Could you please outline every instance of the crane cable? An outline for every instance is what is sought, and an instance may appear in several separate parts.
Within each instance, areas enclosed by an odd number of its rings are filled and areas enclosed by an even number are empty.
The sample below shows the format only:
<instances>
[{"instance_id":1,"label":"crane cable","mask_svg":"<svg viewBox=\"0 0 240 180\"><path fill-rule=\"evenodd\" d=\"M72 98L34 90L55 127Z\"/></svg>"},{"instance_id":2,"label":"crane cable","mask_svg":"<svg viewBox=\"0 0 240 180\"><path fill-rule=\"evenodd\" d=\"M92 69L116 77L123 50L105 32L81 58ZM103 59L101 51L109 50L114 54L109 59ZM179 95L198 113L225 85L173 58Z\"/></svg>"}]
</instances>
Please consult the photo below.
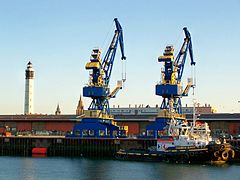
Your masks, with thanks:
<instances>
[{"instance_id":1,"label":"crane cable","mask_svg":"<svg viewBox=\"0 0 240 180\"><path fill-rule=\"evenodd\" d=\"M126 60L122 60L122 81L124 86L126 79L126 68L127 64L126 66Z\"/></svg>"},{"instance_id":2,"label":"crane cable","mask_svg":"<svg viewBox=\"0 0 240 180\"><path fill-rule=\"evenodd\" d=\"M174 44L172 45L176 48L174 49L181 49L181 45L182 46L180 42L182 39L182 34L179 33L179 34ZM176 52L175 50L174 56L176 57L178 54L177 50ZM179 47L178 48L178 46L179 46Z\"/></svg>"},{"instance_id":3,"label":"crane cable","mask_svg":"<svg viewBox=\"0 0 240 180\"><path fill-rule=\"evenodd\" d=\"M194 126L195 128L196 119L197 121L196 111L196 107L197 101L195 95L196 79L196 68L194 64L192 67L191 65L191 77L193 81L193 86L192 84L193 91L192 95L193 111L193 123L191 131L193 131Z\"/></svg>"},{"instance_id":4,"label":"crane cable","mask_svg":"<svg viewBox=\"0 0 240 180\"><path fill-rule=\"evenodd\" d=\"M191 65L191 77L193 82L192 86L193 90L193 95L192 93L193 97L195 94L195 90L194 92L196 85L196 68L194 64L192 67Z\"/></svg>"},{"instance_id":5,"label":"crane cable","mask_svg":"<svg viewBox=\"0 0 240 180\"><path fill-rule=\"evenodd\" d=\"M114 28L114 21L113 23L112 21L111 26L109 26L109 29L101 45L103 46L101 46L103 50L102 56L103 55L105 55L108 49L109 40L110 38L111 40L110 35L113 34L115 26Z\"/></svg>"}]
</instances>

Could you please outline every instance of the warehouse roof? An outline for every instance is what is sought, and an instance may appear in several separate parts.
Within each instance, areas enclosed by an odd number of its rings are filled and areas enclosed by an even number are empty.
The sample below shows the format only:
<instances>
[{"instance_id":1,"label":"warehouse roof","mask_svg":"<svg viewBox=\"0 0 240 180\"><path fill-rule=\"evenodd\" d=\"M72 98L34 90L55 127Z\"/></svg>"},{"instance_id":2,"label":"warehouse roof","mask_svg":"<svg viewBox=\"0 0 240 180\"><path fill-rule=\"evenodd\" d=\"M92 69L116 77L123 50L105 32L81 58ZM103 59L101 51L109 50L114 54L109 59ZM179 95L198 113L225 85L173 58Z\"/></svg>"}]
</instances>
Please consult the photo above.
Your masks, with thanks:
<instances>
[{"instance_id":1,"label":"warehouse roof","mask_svg":"<svg viewBox=\"0 0 240 180\"><path fill-rule=\"evenodd\" d=\"M35 114L31 115L0 115L0 121L75 121L79 120L76 115L52 115L38 114Z\"/></svg>"}]
</instances>

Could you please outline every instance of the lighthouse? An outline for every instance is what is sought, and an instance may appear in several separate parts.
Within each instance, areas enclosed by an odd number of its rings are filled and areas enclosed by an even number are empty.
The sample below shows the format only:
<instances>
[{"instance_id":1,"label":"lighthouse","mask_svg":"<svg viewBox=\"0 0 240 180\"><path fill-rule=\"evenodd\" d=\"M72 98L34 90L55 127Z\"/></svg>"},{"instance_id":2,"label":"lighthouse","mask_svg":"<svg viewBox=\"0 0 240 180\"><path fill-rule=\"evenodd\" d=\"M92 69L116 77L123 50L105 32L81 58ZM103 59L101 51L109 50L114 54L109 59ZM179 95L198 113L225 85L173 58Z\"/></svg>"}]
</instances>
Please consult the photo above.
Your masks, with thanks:
<instances>
[{"instance_id":1,"label":"lighthouse","mask_svg":"<svg viewBox=\"0 0 240 180\"><path fill-rule=\"evenodd\" d=\"M34 70L32 66L32 63L29 61L27 65L27 69L25 71L25 99L24 114L29 115L27 114L31 114L35 113L33 111L33 93L34 77Z\"/></svg>"}]
</instances>

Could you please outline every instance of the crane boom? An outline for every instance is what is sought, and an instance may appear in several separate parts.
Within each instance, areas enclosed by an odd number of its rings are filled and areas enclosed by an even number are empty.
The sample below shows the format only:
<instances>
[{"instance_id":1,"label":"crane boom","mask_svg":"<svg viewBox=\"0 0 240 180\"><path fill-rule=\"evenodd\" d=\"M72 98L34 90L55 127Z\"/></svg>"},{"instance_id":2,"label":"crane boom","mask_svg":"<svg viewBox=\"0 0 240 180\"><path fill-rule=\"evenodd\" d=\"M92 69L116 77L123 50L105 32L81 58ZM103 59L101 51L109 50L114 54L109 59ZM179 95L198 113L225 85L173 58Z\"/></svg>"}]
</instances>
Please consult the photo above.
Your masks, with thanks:
<instances>
[{"instance_id":1,"label":"crane boom","mask_svg":"<svg viewBox=\"0 0 240 180\"><path fill-rule=\"evenodd\" d=\"M122 28L117 18L114 19L116 27L115 33L110 45L102 63L102 66L105 73L105 77L104 79L106 86L107 84L108 86L111 75L113 65L117 48L118 43L119 41L121 51L121 55L122 55L121 59L124 60L126 59L124 52L123 34Z\"/></svg>"},{"instance_id":2,"label":"crane boom","mask_svg":"<svg viewBox=\"0 0 240 180\"><path fill-rule=\"evenodd\" d=\"M186 27L183 28L185 35L185 37L184 42L178 54L174 63L177 68L178 75L177 77L177 81L180 82L181 82L181 80L183 72L186 59L187 55L188 50L189 51L191 63L189 64L194 65L196 64L193 59L193 54L192 45L191 36L189 32Z\"/></svg>"}]
</instances>

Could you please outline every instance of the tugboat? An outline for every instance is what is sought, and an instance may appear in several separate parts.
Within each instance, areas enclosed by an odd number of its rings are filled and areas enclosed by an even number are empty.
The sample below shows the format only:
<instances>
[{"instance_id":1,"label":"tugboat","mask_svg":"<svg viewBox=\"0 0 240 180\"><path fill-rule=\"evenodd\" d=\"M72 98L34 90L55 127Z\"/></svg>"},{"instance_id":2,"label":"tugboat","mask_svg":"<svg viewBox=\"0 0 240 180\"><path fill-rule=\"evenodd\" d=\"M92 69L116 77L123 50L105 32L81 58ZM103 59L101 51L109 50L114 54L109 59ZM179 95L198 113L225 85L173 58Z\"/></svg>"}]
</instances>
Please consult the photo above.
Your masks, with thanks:
<instances>
[{"instance_id":1,"label":"tugboat","mask_svg":"<svg viewBox=\"0 0 240 180\"><path fill-rule=\"evenodd\" d=\"M156 153L162 155L162 159L167 161L186 162L196 162L210 160L211 157L208 151L208 147L211 142L212 144L212 138L210 134L211 132L207 123L203 122L196 121L194 118L192 122L187 121L186 119L182 120L176 119L176 115L171 117L171 119L168 125L166 126L165 131L167 131L166 136L162 136L157 139L157 144ZM195 117L195 115L192 116Z\"/></svg>"},{"instance_id":2,"label":"tugboat","mask_svg":"<svg viewBox=\"0 0 240 180\"><path fill-rule=\"evenodd\" d=\"M121 150L116 153L116 158L122 160L133 160L156 161L161 161L179 163L204 163L208 162L216 164L223 163L234 159L235 153L231 145L225 142L213 141L208 123L198 121L194 118L192 122L185 120L187 119L181 120L172 118L169 123L162 132L163 135L157 138L157 146L152 146L147 149L137 149Z\"/></svg>"},{"instance_id":3,"label":"tugboat","mask_svg":"<svg viewBox=\"0 0 240 180\"><path fill-rule=\"evenodd\" d=\"M157 146L152 146L145 150L132 149L130 150L121 150L116 153L117 159L138 160L164 161L170 162L183 163L197 162L210 161L212 158L212 153L209 153L209 146L212 146L214 144L212 138L210 134L211 132L207 123L205 122L201 122L194 120L190 122L185 119L184 120L176 119L176 113L169 122L162 132L162 136L157 138ZM165 111L164 114L169 117L171 115Z\"/></svg>"}]
</instances>

